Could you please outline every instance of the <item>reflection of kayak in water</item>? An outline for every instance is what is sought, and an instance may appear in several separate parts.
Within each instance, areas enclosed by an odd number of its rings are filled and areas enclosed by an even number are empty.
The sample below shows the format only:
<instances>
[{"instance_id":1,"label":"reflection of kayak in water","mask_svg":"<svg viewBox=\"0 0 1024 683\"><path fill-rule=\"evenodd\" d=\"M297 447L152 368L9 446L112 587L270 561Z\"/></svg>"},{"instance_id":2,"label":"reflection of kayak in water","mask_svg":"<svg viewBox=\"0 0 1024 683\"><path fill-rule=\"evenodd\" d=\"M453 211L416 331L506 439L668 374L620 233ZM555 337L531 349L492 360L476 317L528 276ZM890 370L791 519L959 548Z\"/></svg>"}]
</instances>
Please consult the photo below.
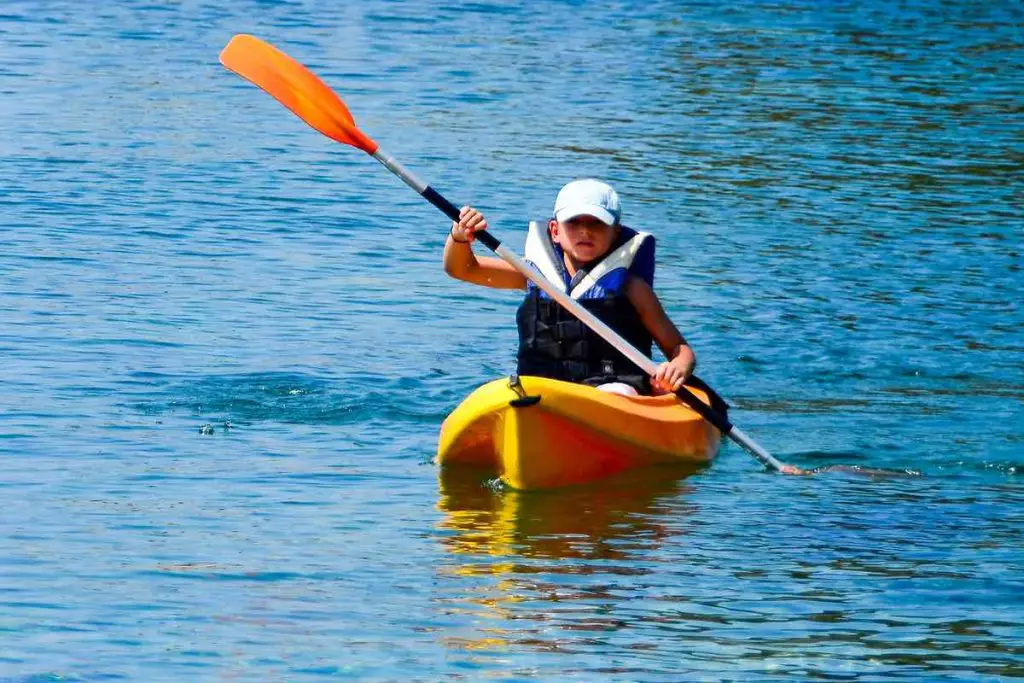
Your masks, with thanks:
<instances>
[{"instance_id":1,"label":"reflection of kayak in water","mask_svg":"<svg viewBox=\"0 0 1024 683\"><path fill-rule=\"evenodd\" d=\"M458 614L465 627L441 636L449 649L470 653L491 652L503 657L514 651L532 651L547 655L594 643L589 637L608 636L619 630L635 635L633 628L649 618L636 608L635 598L648 598L653 586L665 585L646 575L667 571L661 559L685 551L687 535L699 510L683 468L670 478L660 469L642 469L597 484L549 492L502 490L483 485L478 468L450 468L440 470L437 508L441 515L431 536L445 552L433 565L438 576L431 582L434 599L446 614Z\"/></svg>"},{"instance_id":2,"label":"reflection of kayak in water","mask_svg":"<svg viewBox=\"0 0 1024 683\"><path fill-rule=\"evenodd\" d=\"M625 396L603 392L588 386L535 377L522 377L515 386L507 379L495 380L476 389L447 418L441 428L437 460L441 468L471 466L491 471L511 487L524 490L566 486L587 483L629 470L656 465L678 464L701 465L710 462L719 449L720 433L672 394L660 396ZM690 389L706 402L708 396L698 389Z\"/></svg>"},{"instance_id":3,"label":"reflection of kayak in water","mask_svg":"<svg viewBox=\"0 0 1024 683\"><path fill-rule=\"evenodd\" d=\"M449 532L440 536L442 544L454 553L503 558L510 556L559 559L590 558L612 559L628 555L641 547L655 547L672 532L668 526L686 525L685 519L695 508L684 497L690 487L681 478L685 470L668 479L660 471L642 470L618 477L601 486L579 487L554 494L496 491L482 484L478 469L450 468L441 471L438 509L444 514L439 526ZM489 573L516 573L514 569L504 565L494 565Z\"/></svg>"}]
</instances>

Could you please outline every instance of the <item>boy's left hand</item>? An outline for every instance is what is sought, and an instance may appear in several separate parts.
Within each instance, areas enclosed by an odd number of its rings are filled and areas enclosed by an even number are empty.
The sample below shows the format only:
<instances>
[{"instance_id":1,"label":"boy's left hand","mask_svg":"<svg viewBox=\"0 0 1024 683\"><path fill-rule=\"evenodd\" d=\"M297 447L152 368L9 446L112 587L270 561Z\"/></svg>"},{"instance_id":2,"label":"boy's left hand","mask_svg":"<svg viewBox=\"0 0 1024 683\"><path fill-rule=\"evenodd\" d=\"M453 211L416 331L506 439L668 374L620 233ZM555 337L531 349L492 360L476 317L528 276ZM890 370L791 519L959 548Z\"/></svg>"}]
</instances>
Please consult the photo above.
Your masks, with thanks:
<instances>
[{"instance_id":1,"label":"boy's left hand","mask_svg":"<svg viewBox=\"0 0 1024 683\"><path fill-rule=\"evenodd\" d=\"M658 367L655 373L652 377L652 386L656 389L666 392L674 392L681 388L688 377L685 367L678 365L674 362L663 362Z\"/></svg>"}]
</instances>

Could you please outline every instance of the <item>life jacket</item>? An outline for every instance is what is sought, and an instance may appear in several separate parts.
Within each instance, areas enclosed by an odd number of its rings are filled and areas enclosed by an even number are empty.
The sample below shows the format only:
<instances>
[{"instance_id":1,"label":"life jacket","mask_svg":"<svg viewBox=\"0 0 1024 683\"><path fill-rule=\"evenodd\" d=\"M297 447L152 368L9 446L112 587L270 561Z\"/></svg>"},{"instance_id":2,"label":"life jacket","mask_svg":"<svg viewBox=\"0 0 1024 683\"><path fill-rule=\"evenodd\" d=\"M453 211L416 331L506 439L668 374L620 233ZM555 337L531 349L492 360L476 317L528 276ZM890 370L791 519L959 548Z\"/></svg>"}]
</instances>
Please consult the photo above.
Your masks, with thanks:
<instances>
[{"instance_id":1,"label":"life jacket","mask_svg":"<svg viewBox=\"0 0 1024 683\"><path fill-rule=\"evenodd\" d=\"M562 249L551 239L546 222L532 221L530 225L525 248L525 258L551 282L618 333L643 354L651 356L653 339L626 295L626 284L631 276L639 276L653 286L655 259L655 240L652 235L621 226L618 237L604 257L582 269L571 279L564 265ZM518 374L538 376L593 385L616 381L632 385L642 394L651 394L650 379L628 359L535 285L528 281L526 297L516 313L519 333Z\"/></svg>"}]
</instances>

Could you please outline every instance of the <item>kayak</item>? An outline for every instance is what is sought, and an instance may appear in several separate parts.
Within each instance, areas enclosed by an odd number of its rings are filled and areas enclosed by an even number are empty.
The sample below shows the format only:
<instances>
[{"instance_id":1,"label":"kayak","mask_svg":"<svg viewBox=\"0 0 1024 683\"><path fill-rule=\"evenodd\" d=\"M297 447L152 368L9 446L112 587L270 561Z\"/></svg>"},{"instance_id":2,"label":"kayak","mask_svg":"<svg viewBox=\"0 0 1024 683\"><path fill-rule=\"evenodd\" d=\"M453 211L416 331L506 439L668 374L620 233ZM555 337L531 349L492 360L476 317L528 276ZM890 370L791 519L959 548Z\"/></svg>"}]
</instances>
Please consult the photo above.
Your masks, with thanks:
<instances>
[{"instance_id":1,"label":"kayak","mask_svg":"<svg viewBox=\"0 0 1024 683\"><path fill-rule=\"evenodd\" d=\"M524 376L494 380L474 390L445 420L440 430L437 460L439 467L478 467L494 474L510 487L520 490L543 489L585 484L634 469L669 464L697 466L709 463L718 452L720 432L672 394L657 396L624 396L601 391L589 386L545 378ZM704 403L710 402L705 391L690 388Z\"/></svg>"}]
</instances>

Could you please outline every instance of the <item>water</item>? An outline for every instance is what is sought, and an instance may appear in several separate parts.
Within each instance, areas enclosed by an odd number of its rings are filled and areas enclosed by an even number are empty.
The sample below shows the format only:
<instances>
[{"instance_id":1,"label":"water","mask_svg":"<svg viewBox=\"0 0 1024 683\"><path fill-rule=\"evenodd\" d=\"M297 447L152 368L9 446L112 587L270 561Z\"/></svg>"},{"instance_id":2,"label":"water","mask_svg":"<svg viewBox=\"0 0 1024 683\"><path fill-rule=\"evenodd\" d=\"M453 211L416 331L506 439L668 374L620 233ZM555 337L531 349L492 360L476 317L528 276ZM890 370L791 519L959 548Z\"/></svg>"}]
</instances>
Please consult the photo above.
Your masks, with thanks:
<instances>
[{"instance_id":1,"label":"water","mask_svg":"<svg viewBox=\"0 0 1024 683\"><path fill-rule=\"evenodd\" d=\"M1024 13L1017 2L578 4L285 3L7 2L0 11L0 346L5 369L0 380L0 678L7 680L525 680L836 679L997 680L1024 677L1023 513L1024 314L1022 310ZM470 478L438 478L431 460L440 421L471 388L512 369L514 295L461 285L440 272L445 219L362 153L332 144L216 63L218 51L237 32L252 32L281 46L339 88L364 130L455 202L479 205L508 244L522 239L527 219L547 216L558 186L575 176L603 176L621 191L627 222L659 236L658 294L697 352L703 377L735 404L734 421L783 460L807 467L847 464L922 472L921 477L873 479L840 473L799 479L766 474L739 448L727 447L713 467L684 479L657 472L578 491L532 496L494 490Z\"/></svg>"}]
</instances>

